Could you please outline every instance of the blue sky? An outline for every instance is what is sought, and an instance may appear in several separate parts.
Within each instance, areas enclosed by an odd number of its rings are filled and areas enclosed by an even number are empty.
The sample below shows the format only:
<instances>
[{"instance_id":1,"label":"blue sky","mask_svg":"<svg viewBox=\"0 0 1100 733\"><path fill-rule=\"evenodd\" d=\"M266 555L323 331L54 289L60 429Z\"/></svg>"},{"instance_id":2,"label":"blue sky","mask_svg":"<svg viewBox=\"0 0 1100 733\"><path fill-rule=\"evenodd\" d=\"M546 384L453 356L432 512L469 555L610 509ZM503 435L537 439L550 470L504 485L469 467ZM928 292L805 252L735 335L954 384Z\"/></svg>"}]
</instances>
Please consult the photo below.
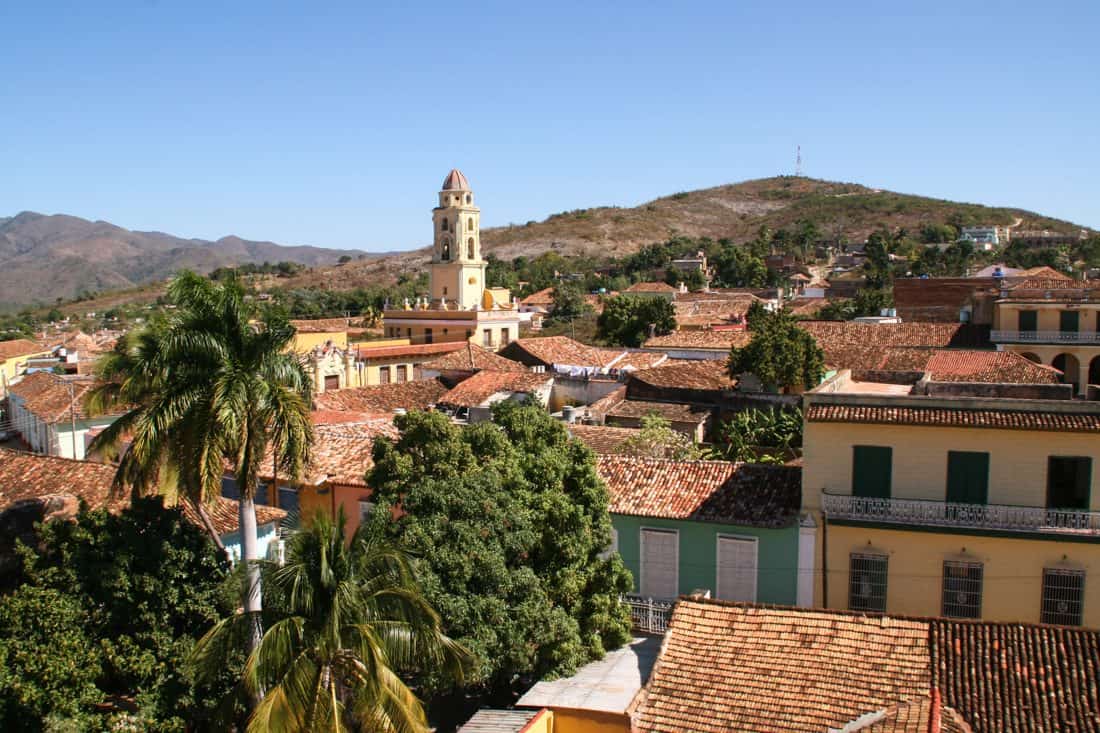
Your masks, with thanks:
<instances>
[{"instance_id":1,"label":"blue sky","mask_svg":"<svg viewBox=\"0 0 1100 733\"><path fill-rule=\"evenodd\" d=\"M110 3L93 3L9 2L0 8L0 216L26 209L106 220L125 226L209 239L229 234L284 243L382 250L416 247L430 241L430 209L445 172L457 165L471 178L487 226L541 219L554 212L597 205L631 205L674 192L793 171L796 144L802 146L806 175L946 198L1024 207L1100 228L1100 2L860 2L570 3Z\"/></svg>"}]
</instances>

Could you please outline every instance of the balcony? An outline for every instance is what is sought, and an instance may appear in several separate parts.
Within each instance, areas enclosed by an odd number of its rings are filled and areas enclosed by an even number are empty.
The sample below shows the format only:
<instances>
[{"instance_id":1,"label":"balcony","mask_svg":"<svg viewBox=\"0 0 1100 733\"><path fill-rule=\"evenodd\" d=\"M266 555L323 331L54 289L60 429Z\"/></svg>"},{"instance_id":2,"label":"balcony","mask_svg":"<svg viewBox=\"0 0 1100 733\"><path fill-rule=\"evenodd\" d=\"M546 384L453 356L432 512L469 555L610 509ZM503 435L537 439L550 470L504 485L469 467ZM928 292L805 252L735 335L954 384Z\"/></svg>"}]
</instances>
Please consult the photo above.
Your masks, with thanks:
<instances>
[{"instance_id":1,"label":"balcony","mask_svg":"<svg viewBox=\"0 0 1100 733\"><path fill-rule=\"evenodd\" d=\"M1074 331L1019 331L993 330L991 334L991 341L995 343L1044 344L1069 344L1100 345L1100 332Z\"/></svg>"},{"instance_id":2,"label":"balcony","mask_svg":"<svg viewBox=\"0 0 1100 733\"><path fill-rule=\"evenodd\" d=\"M939 527L944 527L1071 535L1100 536L1100 512L1062 510L1006 505L983 505L924 500L871 498L823 492L823 509L828 519Z\"/></svg>"}]
</instances>

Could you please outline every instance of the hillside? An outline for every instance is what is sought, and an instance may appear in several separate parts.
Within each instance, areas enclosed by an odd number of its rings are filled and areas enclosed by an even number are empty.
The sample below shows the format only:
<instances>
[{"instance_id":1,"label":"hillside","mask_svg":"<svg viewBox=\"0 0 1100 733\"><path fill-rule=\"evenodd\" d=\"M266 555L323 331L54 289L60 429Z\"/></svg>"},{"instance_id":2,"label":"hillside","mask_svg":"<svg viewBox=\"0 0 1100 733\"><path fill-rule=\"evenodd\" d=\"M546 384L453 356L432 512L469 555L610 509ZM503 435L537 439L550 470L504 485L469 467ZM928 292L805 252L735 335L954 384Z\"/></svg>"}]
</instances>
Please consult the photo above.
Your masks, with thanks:
<instances>
[{"instance_id":1,"label":"hillside","mask_svg":"<svg viewBox=\"0 0 1100 733\"><path fill-rule=\"evenodd\" d=\"M14 217L0 218L0 308L33 303L52 303L58 298L72 299L82 292L114 291L161 280L183 267L206 273L220 266L254 263L289 261L311 266L335 264L341 255L357 256L363 253L302 246L289 247L270 242L251 241L230 235L216 241L178 238L164 233L131 231L103 221L94 222L66 215L49 216L24 211Z\"/></svg>"},{"instance_id":2,"label":"hillside","mask_svg":"<svg viewBox=\"0 0 1100 733\"><path fill-rule=\"evenodd\" d=\"M961 203L867 188L861 185L790 177L777 177L673 194L632 208L602 207L553 214L543 221L482 230L483 251L506 260L522 255L530 257L552 250L564 255L588 255L601 258L625 256L648 244L663 241L677 235L746 241L753 237L762 225L774 229L794 226L800 220L813 220L827 237L861 241L879 226L917 231L923 224L956 221L965 224L1018 224L1019 228L1077 232L1081 226L1019 209ZM427 248L347 264L337 268L318 268L278 282L280 286L346 289L370 282L387 282L401 273L422 269L429 252ZM482 201L483 208L491 208L491 202Z\"/></svg>"}]
</instances>

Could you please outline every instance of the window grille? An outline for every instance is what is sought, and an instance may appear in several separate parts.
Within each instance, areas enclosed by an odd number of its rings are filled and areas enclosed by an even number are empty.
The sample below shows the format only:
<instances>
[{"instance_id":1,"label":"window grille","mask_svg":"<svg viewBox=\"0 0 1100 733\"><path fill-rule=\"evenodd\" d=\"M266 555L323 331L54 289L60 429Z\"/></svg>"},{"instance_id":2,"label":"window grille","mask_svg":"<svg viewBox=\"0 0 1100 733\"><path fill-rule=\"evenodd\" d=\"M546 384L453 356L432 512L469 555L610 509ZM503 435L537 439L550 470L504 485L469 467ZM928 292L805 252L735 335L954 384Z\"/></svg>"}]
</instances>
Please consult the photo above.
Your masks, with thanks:
<instances>
[{"instance_id":1,"label":"window grille","mask_svg":"<svg viewBox=\"0 0 1100 733\"><path fill-rule=\"evenodd\" d=\"M951 561L945 561L943 568L942 615L946 617L976 619L981 617L981 604L983 581L983 567L982 563Z\"/></svg>"},{"instance_id":2,"label":"window grille","mask_svg":"<svg viewBox=\"0 0 1100 733\"><path fill-rule=\"evenodd\" d=\"M850 582L849 605L850 610L881 612L885 612L888 574L888 559L885 555L853 553L850 557L850 569L849 576Z\"/></svg>"},{"instance_id":3,"label":"window grille","mask_svg":"<svg viewBox=\"0 0 1100 733\"><path fill-rule=\"evenodd\" d=\"M1083 571L1066 569L1046 568L1043 573L1041 623L1078 626L1082 624L1082 613L1085 575Z\"/></svg>"}]
</instances>

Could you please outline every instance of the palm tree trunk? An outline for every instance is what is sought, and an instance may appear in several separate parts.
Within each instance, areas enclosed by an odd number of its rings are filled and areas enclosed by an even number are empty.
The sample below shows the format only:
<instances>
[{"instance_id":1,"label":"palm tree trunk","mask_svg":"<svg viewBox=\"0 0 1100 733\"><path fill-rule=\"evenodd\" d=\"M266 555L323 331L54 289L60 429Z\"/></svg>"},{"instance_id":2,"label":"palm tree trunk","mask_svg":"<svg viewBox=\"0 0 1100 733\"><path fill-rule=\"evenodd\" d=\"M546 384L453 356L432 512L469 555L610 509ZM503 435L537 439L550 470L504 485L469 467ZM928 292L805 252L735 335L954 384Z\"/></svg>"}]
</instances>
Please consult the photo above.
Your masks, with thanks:
<instances>
[{"instance_id":1,"label":"palm tree trunk","mask_svg":"<svg viewBox=\"0 0 1100 733\"><path fill-rule=\"evenodd\" d=\"M247 645L249 655L258 646L262 637L262 628L260 614L262 606L260 568L257 561L260 560L257 523L254 500L243 491L239 500L239 528L242 545L242 561L245 565L242 600L244 612L252 617L253 622Z\"/></svg>"},{"instance_id":2,"label":"palm tree trunk","mask_svg":"<svg viewBox=\"0 0 1100 733\"><path fill-rule=\"evenodd\" d=\"M192 508L194 508L209 535L219 551L225 553L226 549L220 535L214 525L202 501L191 501Z\"/></svg>"}]
</instances>

